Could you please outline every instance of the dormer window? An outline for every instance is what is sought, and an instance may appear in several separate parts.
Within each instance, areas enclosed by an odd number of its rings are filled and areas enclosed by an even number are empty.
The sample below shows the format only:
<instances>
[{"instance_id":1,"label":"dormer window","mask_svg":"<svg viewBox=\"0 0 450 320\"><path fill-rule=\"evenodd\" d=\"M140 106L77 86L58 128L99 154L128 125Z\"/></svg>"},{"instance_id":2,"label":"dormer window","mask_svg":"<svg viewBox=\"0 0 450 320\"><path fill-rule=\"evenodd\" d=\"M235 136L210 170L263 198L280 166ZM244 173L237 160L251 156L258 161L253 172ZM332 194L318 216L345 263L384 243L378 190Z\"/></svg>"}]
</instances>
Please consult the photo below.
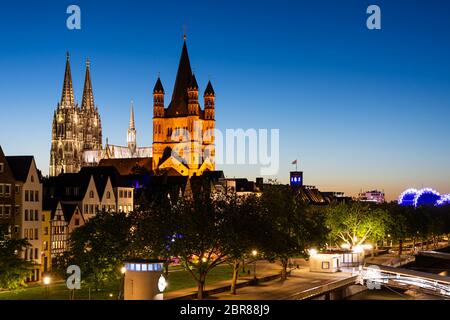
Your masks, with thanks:
<instances>
[{"instance_id":1,"label":"dormer window","mask_svg":"<svg viewBox=\"0 0 450 320\"><path fill-rule=\"evenodd\" d=\"M34 182L34 177L35 176L31 175L31 182Z\"/></svg>"},{"instance_id":2,"label":"dormer window","mask_svg":"<svg viewBox=\"0 0 450 320\"><path fill-rule=\"evenodd\" d=\"M108 190L106 197L107 195L107 199L110 199L111 197L111 195L109 191Z\"/></svg>"},{"instance_id":3,"label":"dormer window","mask_svg":"<svg viewBox=\"0 0 450 320\"><path fill-rule=\"evenodd\" d=\"M91 190L89 194L89 196L91 199L94 198L94 192Z\"/></svg>"},{"instance_id":4,"label":"dormer window","mask_svg":"<svg viewBox=\"0 0 450 320\"><path fill-rule=\"evenodd\" d=\"M0 173L3 173L4 171L4 163L0 163Z\"/></svg>"}]
</instances>

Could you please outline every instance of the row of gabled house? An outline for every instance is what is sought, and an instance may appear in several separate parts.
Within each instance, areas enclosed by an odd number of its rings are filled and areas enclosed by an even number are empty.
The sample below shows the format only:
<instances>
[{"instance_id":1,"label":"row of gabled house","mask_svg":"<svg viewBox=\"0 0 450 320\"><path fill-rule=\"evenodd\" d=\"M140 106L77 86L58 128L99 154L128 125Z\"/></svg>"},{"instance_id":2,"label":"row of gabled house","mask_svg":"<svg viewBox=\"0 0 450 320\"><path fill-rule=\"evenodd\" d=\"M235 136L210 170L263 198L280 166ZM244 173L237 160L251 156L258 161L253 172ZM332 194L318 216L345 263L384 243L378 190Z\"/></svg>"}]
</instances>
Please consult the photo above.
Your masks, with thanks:
<instances>
[{"instance_id":1,"label":"row of gabled house","mask_svg":"<svg viewBox=\"0 0 450 320\"><path fill-rule=\"evenodd\" d=\"M30 245L19 253L20 257L31 262L33 266L28 281L32 282L41 280L43 274L51 271L52 260L67 250L69 236L73 230L83 225L100 211L119 212L132 212L134 208L134 189L128 180L113 167L85 167L79 173L63 174L56 177L44 178L38 169L33 156L5 156L0 145L0 223L8 226L9 236L16 239L27 239Z\"/></svg>"}]
</instances>

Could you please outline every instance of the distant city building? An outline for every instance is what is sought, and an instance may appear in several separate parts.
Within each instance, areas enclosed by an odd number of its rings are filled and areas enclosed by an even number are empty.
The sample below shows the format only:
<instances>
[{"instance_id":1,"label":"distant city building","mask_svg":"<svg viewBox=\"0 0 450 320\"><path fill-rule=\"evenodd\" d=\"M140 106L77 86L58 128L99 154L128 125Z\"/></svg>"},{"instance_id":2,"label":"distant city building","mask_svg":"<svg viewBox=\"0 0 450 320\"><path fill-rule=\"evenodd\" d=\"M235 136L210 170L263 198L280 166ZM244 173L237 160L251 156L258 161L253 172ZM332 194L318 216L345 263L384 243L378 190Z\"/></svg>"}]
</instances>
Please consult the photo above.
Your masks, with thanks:
<instances>
[{"instance_id":1,"label":"distant city building","mask_svg":"<svg viewBox=\"0 0 450 320\"><path fill-rule=\"evenodd\" d=\"M357 200L363 202L368 202L380 204L385 202L385 193L381 191L373 190L371 191L367 191L359 193L358 196Z\"/></svg>"},{"instance_id":2,"label":"distant city building","mask_svg":"<svg viewBox=\"0 0 450 320\"><path fill-rule=\"evenodd\" d=\"M42 188L41 175L36 166L34 157L30 156L5 156L0 146L0 223L4 223L8 224L12 239L27 239L30 244L26 249L19 253L20 257L33 263L33 268L30 276L26 281L39 281L41 277L42 251L42 235L41 231L42 209Z\"/></svg>"},{"instance_id":3,"label":"distant city building","mask_svg":"<svg viewBox=\"0 0 450 320\"><path fill-rule=\"evenodd\" d=\"M328 204L329 203L335 202L344 203L349 202L353 200L352 197L348 196L346 196L344 192L338 191L325 191L321 192L322 195Z\"/></svg>"},{"instance_id":4,"label":"distant city building","mask_svg":"<svg viewBox=\"0 0 450 320\"><path fill-rule=\"evenodd\" d=\"M301 171L294 171L290 172L290 183L291 187L299 187L303 186L303 172Z\"/></svg>"}]
</instances>

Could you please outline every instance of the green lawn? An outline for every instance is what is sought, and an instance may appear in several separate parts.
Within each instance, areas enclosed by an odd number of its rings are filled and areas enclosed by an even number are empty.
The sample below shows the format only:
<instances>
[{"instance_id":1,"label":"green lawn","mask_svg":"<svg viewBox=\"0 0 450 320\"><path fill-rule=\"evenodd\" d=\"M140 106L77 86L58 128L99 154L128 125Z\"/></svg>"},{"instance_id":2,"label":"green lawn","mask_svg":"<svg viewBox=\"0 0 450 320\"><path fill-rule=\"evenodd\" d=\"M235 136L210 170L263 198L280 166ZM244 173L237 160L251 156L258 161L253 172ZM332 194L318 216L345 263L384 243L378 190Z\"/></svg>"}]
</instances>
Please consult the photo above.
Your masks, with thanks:
<instances>
[{"instance_id":1,"label":"green lawn","mask_svg":"<svg viewBox=\"0 0 450 320\"><path fill-rule=\"evenodd\" d=\"M0 300L70 300L70 292L67 288L64 282L60 282L49 285L48 294L46 288L40 285L31 285L23 289L13 292L0 292ZM180 267L174 267L169 274L167 292L194 287L196 287L196 283L188 271L178 271ZM116 300L120 287L120 281L112 283L108 283L104 288L97 292L91 290L90 296L92 300ZM207 285L226 280L231 280L232 274L232 266L224 265L213 269L207 277ZM81 290L75 290L75 299L85 300L89 299L89 290L83 283Z\"/></svg>"}]
</instances>

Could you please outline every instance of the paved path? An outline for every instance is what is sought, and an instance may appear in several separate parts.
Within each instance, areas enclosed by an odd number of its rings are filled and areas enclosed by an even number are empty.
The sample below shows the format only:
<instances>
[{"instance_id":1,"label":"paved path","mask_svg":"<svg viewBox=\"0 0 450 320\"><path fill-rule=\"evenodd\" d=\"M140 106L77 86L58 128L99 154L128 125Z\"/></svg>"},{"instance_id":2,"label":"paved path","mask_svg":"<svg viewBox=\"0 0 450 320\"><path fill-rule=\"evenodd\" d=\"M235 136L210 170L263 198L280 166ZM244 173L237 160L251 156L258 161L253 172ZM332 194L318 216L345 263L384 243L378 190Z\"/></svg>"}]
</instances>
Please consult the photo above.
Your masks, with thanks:
<instances>
[{"instance_id":1,"label":"paved path","mask_svg":"<svg viewBox=\"0 0 450 320\"><path fill-rule=\"evenodd\" d=\"M244 300L278 300L285 299L308 289L327 284L351 276L350 274L341 272L337 273L314 273L309 271L309 268L303 268L299 269L291 270L291 275L287 280L283 281L278 279L273 281L263 283L256 286L248 286L237 290L237 295L232 295L229 293L216 294L208 299L235 300L235 299Z\"/></svg>"}]
</instances>

